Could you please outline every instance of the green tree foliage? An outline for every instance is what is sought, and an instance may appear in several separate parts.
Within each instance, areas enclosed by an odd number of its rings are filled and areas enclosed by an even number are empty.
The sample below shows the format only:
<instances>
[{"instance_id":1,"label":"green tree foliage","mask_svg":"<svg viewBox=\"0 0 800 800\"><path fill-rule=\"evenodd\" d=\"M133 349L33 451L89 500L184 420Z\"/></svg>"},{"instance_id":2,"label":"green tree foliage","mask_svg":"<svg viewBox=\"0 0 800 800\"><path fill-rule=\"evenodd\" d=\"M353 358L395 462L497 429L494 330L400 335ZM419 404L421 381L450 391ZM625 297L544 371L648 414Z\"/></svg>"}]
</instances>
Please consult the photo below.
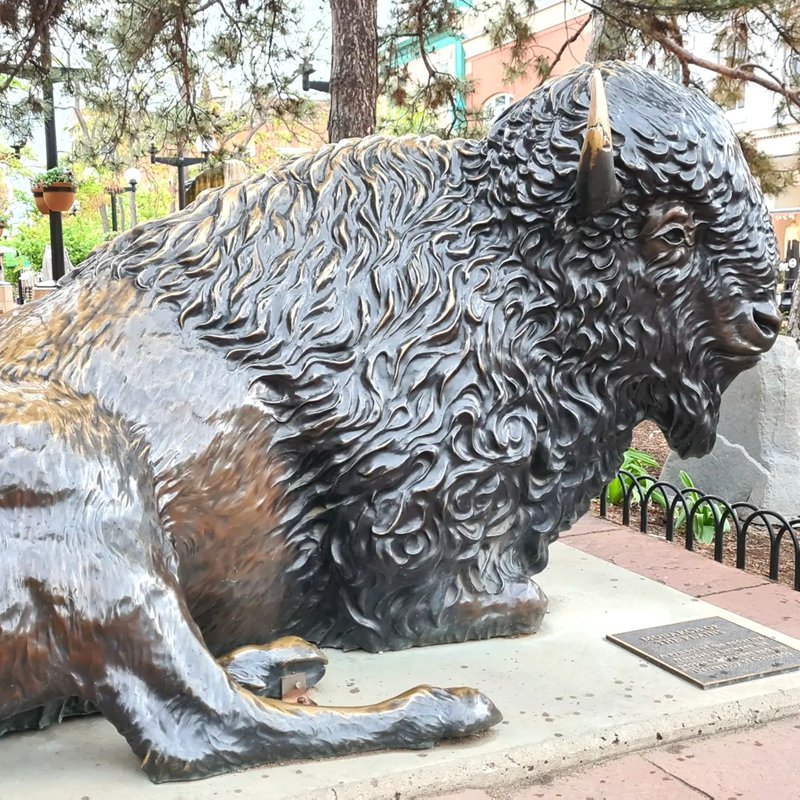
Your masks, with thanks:
<instances>
[{"instance_id":1,"label":"green tree foliage","mask_svg":"<svg viewBox=\"0 0 800 800\"><path fill-rule=\"evenodd\" d=\"M167 143L184 149L198 137L221 137L235 130L257 129L273 116L290 115L305 103L288 85L298 76L303 59L312 56L319 32L307 25L306 5L298 0L177 0L167 3L156 0L118 0L112 3L83 0L0 0L0 124L12 141L24 139L33 118L45 112L41 89L46 77L42 48L45 29L50 35L53 71L47 73L59 80L75 104L76 113L91 109L92 121L79 133L76 158L96 165L111 162L120 146L137 147L153 138L159 147Z\"/></svg>"},{"instance_id":2,"label":"green tree foliage","mask_svg":"<svg viewBox=\"0 0 800 800\"><path fill-rule=\"evenodd\" d=\"M415 121L420 129L432 129L431 119L450 120L451 125L439 126L444 134L468 132L471 123L478 123L458 101L471 87L438 69L431 55L443 34L461 34L467 15L476 14L487 20L485 31L494 46L507 48L506 79L510 82L523 75L535 75L544 82L574 40L588 28L593 32L587 60L645 57L653 67L670 73L680 82L701 88L721 105L729 106L741 98L746 84L756 84L773 92L780 100L774 125L800 120L800 17L795 0L694 0L586 0L591 13L557 51L543 52L535 46L536 0L398 0L393 3L392 23L384 33L382 80L383 91L397 109L406 109L410 128ZM749 139L742 142L752 167L767 191L777 190L797 179L796 170L780 173ZM692 52L690 31L714 31L713 54ZM411 74L408 65L408 49L421 56L426 75L423 81ZM395 109L391 114L393 129L403 114ZM702 80L703 73L713 75L712 82Z\"/></svg>"},{"instance_id":3,"label":"green tree foliage","mask_svg":"<svg viewBox=\"0 0 800 800\"><path fill-rule=\"evenodd\" d=\"M589 60L608 58L630 58L643 51L651 55L653 66L659 60L676 64L683 83L698 83L691 70L698 67L714 73L721 92L725 82L758 84L782 97L785 112L800 122L800 71L777 74L769 67L778 51L783 59L800 58L800 19L795 0L666 0L656 3L643 0L589 0L584 4L592 10L593 41L589 49ZM392 25L384 32L384 48L389 66L386 78L395 82L390 88L397 100L406 100L409 89L403 85L409 74L399 53L411 43L425 50L443 33L460 33L467 15L475 14L487 19L486 32L495 47L508 46L507 78L511 79L533 71L545 79L564 54L564 49L545 55L531 53L535 40L533 20L537 6L535 0L397 0L393 5ZM716 31L714 49L721 57L713 61L689 48L686 35L691 28ZM430 102L447 101L446 95L457 87L439 74L430 60L422 57L431 79L424 89Z\"/></svg>"},{"instance_id":4,"label":"green tree foliage","mask_svg":"<svg viewBox=\"0 0 800 800\"><path fill-rule=\"evenodd\" d=\"M122 0L111 3L83 0L0 0L0 125L12 139L43 109L43 31L50 30L53 72L72 100L78 123L75 158L97 166L119 164L121 151L141 152L153 137L158 147L190 148L197 136L215 137L235 152L233 133L245 131L245 142L270 121L310 116L308 102L297 91L302 63L312 57L330 25L329 2L293 0ZM464 134L481 125L464 102L471 88L467 80L455 78L435 56L443 35L461 33L470 14L487 21L485 31L494 45L507 48L507 78L534 74L541 80L547 78L577 36L593 31L590 58L643 56L684 83L702 85L722 106L734 103L748 83L765 87L781 99L777 122L800 121L800 17L792 0L587 0L591 13L555 53L535 48L536 0L392 0L390 22L380 33L379 85L393 107L389 127ZM338 30L356 27L356 15L375 17L373 0L349 4L336 0L345 13ZM715 56L693 51L692 28L716 32ZM423 80L409 71L409 58L422 60ZM752 162L767 184L778 179L756 160ZM336 60L346 70L359 55L356 51ZM332 89L346 84L341 75L330 76ZM353 120L365 118L363 109L353 109ZM706 72L715 77L711 83L701 77Z\"/></svg>"},{"instance_id":5,"label":"green tree foliage","mask_svg":"<svg viewBox=\"0 0 800 800\"><path fill-rule=\"evenodd\" d=\"M45 216L37 213L30 221L20 226L13 235L3 240L4 246L11 247L17 251L16 257L7 258L5 264L6 281L15 282L18 274L26 263L35 273L41 269L45 249L50 240L49 223ZM63 233L64 245L74 266L80 264L90 253L96 247L106 240L99 217L95 214L80 213L75 216L65 215L63 222Z\"/></svg>"}]
</instances>

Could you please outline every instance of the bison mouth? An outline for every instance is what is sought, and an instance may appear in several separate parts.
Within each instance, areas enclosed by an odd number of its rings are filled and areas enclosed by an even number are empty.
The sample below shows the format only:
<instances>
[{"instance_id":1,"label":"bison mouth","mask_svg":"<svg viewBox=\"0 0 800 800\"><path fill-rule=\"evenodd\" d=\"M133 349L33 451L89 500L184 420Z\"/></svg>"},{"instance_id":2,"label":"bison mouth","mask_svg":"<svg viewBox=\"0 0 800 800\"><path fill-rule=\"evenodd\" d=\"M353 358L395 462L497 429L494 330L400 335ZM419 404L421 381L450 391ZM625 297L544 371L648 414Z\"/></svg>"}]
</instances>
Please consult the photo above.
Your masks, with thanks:
<instances>
[{"instance_id":1,"label":"bison mouth","mask_svg":"<svg viewBox=\"0 0 800 800\"><path fill-rule=\"evenodd\" d=\"M651 415L663 432L670 446L683 458L704 456L711 451L715 443L722 394L740 373L755 366L762 354L771 348L777 338L781 323L781 316L773 299L759 302L749 302L734 308L729 307L722 309L721 319L711 330L708 337L696 341L689 360L693 367L679 375L680 385L675 386L664 403Z\"/></svg>"}]
</instances>

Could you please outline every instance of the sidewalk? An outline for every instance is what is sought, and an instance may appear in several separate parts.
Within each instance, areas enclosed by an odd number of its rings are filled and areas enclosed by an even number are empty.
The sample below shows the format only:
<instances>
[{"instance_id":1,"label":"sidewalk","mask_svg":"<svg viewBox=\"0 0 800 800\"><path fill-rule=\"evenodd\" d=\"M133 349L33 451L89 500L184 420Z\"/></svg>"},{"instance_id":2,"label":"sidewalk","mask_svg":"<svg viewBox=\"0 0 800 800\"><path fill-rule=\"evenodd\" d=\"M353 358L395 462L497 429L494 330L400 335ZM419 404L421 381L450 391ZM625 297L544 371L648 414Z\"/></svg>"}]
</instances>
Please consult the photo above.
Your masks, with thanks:
<instances>
[{"instance_id":1,"label":"sidewalk","mask_svg":"<svg viewBox=\"0 0 800 800\"><path fill-rule=\"evenodd\" d=\"M546 776L543 780L510 790L493 791L470 789L452 793L426 796L425 800L652 800L695 800L702 797L717 800L800 800L800 784L796 768L800 744L800 718L796 716L715 736L709 736L649 749L598 762L566 774ZM800 593L719 563L675 545L599 518L586 517L562 537L565 544L788 635L800 639Z\"/></svg>"},{"instance_id":2,"label":"sidewalk","mask_svg":"<svg viewBox=\"0 0 800 800\"><path fill-rule=\"evenodd\" d=\"M794 638L800 638L800 593L785 586L773 583L767 579L718 563L711 559L659 538L643 534L605 520L586 516L569 531L561 535L561 540L569 546L603 559L611 563L774 629Z\"/></svg>"},{"instance_id":3,"label":"sidewalk","mask_svg":"<svg viewBox=\"0 0 800 800\"><path fill-rule=\"evenodd\" d=\"M504 721L483 736L443 742L432 749L386 751L335 759L276 764L190 783L150 785L124 739L101 717L78 719L41 731L5 737L0 748L0 800L216 800L239 797L290 800L545 800L624 800L690 798L762 800L800 800L794 765L800 745L800 671L703 691L605 639L608 634L719 615L800 649L800 594L722 565L659 540L601 520L587 519L551 548L551 563L538 579L551 604L540 631L533 636L476 641L377 654L331 651L328 672L313 694L321 706L351 706L378 702L422 683L443 686L469 685L485 691L504 713Z\"/></svg>"},{"instance_id":4,"label":"sidewalk","mask_svg":"<svg viewBox=\"0 0 800 800\"><path fill-rule=\"evenodd\" d=\"M800 796L796 765L800 735L800 719L787 719L733 733L645 751L596 764L565 776L549 776L546 780L523 789L490 793L480 790L471 790L436 796L435 800L644 800L698 800L703 798L717 800L794 800Z\"/></svg>"}]
</instances>

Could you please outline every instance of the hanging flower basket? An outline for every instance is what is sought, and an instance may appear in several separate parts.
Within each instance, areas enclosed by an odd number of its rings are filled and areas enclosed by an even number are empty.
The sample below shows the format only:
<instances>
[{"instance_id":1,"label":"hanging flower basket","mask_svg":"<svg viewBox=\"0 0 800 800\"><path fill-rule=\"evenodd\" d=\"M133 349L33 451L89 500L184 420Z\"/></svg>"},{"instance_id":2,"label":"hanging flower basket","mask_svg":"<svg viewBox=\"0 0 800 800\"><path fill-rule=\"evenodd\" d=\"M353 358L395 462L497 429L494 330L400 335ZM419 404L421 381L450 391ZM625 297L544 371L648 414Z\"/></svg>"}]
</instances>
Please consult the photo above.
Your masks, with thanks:
<instances>
[{"instance_id":1,"label":"hanging flower basket","mask_svg":"<svg viewBox=\"0 0 800 800\"><path fill-rule=\"evenodd\" d=\"M74 203L78 187L70 170L58 167L54 167L47 171L36 180L41 186L46 213L50 211L63 213L70 210ZM37 207L42 210L37 201Z\"/></svg>"},{"instance_id":2,"label":"hanging flower basket","mask_svg":"<svg viewBox=\"0 0 800 800\"><path fill-rule=\"evenodd\" d=\"M40 183L35 183L31 188L35 203L38 210L43 214L48 214L50 209L45 202L42 187Z\"/></svg>"},{"instance_id":3,"label":"hanging flower basket","mask_svg":"<svg viewBox=\"0 0 800 800\"><path fill-rule=\"evenodd\" d=\"M77 191L77 185L73 183L63 182L59 181L43 186L43 197L46 205L50 211L63 213L69 211L74 203Z\"/></svg>"}]
</instances>

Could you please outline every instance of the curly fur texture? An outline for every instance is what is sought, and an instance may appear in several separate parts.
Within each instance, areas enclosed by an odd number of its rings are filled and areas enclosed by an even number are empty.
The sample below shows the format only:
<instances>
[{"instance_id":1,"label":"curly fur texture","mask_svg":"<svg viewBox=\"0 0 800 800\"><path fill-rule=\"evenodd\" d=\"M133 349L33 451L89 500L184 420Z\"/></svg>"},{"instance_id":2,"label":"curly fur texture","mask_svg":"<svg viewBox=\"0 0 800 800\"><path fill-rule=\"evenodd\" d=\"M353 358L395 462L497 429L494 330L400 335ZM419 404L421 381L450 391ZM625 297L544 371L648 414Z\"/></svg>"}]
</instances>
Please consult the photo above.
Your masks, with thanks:
<instances>
[{"instance_id":1,"label":"curly fur texture","mask_svg":"<svg viewBox=\"0 0 800 800\"><path fill-rule=\"evenodd\" d=\"M291 469L292 511L284 522L286 541L302 542L304 570L326 572L314 624L296 632L334 644L379 649L524 631L506 621L454 623L454 610L473 597L506 595L545 566L547 543L579 516L620 462L634 426L646 416L658 420L679 452L699 454L712 446L720 393L755 358L722 353L718 341L749 304L774 291L775 244L766 210L727 121L707 99L632 65L604 66L622 202L595 219L580 219L574 207L575 174L586 122L588 66L553 81L504 112L484 141L376 137L333 145L234 187L206 194L182 214L141 225L92 257L72 280L132 280L151 302L173 308L179 323L248 374L251 397L273 421L272 445ZM655 209L672 204L690 209L697 229L694 248L654 249L645 232Z\"/></svg>"}]
</instances>

